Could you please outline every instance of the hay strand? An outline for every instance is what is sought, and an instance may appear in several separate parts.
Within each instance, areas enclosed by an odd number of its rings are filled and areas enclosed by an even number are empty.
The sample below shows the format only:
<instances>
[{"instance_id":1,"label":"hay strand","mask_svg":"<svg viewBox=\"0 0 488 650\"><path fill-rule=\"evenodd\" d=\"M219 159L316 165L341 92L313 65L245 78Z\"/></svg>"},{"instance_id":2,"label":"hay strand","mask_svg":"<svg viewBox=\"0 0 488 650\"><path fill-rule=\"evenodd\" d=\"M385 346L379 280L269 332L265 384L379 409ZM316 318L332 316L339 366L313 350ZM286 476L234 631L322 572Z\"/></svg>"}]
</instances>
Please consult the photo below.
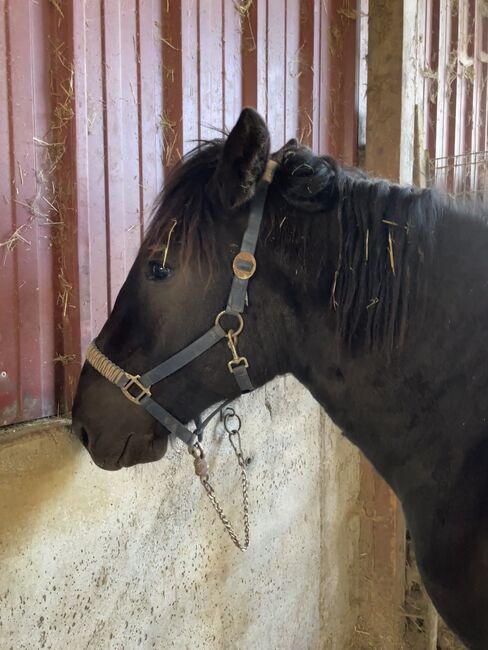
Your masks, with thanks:
<instances>
[{"instance_id":1,"label":"hay strand","mask_svg":"<svg viewBox=\"0 0 488 650\"><path fill-rule=\"evenodd\" d=\"M62 307L63 317L66 318L68 305L69 305L69 298L72 291L73 287L67 280L64 274L64 270L65 269L61 268L58 274L58 279L60 284L60 288L57 299L57 304Z\"/></svg>"},{"instance_id":2,"label":"hay strand","mask_svg":"<svg viewBox=\"0 0 488 650\"><path fill-rule=\"evenodd\" d=\"M175 229L177 225L177 220L173 218L173 222L171 227L168 233L167 241L165 246L164 249L164 253L162 262L162 266L166 269L166 263L172 236Z\"/></svg>"},{"instance_id":3,"label":"hay strand","mask_svg":"<svg viewBox=\"0 0 488 650\"><path fill-rule=\"evenodd\" d=\"M49 0L49 4L51 4L57 12L59 15L60 19L64 19L64 14L61 7L59 0Z\"/></svg>"},{"instance_id":4,"label":"hay strand","mask_svg":"<svg viewBox=\"0 0 488 650\"><path fill-rule=\"evenodd\" d=\"M234 0L234 6L238 13L243 17L247 17L252 6L253 0Z\"/></svg>"},{"instance_id":5,"label":"hay strand","mask_svg":"<svg viewBox=\"0 0 488 650\"><path fill-rule=\"evenodd\" d=\"M390 263L391 271L392 269L393 276L395 276L395 263L393 247L393 241L391 233L391 231L389 228L388 233L388 251Z\"/></svg>"},{"instance_id":6,"label":"hay strand","mask_svg":"<svg viewBox=\"0 0 488 650\"><path fill-rule=\"evenodd\" d=\"M31 247L31 242L24 238L21 234L22 230L28 226L28 224L24 223L17 228L8 238L0 243L0 248L5 247L7 252L12 252L20 242L25 244Z\"/></svg>"},{"instance_id":7,"label":"hay strand","mask_svg":"<svg viewBox=\"0 0 488 650\"><path fill-rule=\"evenodd\" d=\"M60 354L53 358L54 363L60 363L61 365L66 366L73 362L76 358L76 354Z\"/></svg>"}]
</instances>

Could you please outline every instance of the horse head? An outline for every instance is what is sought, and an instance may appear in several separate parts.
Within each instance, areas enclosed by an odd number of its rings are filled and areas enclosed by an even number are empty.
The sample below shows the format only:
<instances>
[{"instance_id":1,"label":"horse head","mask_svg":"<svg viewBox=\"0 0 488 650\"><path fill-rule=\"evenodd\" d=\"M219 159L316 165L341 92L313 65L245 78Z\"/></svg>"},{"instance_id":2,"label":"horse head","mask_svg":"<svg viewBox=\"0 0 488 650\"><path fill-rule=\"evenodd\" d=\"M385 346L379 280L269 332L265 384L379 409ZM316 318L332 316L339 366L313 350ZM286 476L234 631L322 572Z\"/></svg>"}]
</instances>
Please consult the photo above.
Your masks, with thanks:
<instances>
[{"instance_id":1,"label":"horse head","mask_svg":"<svg viewBox=\"0 0 488 650\"><path fill-rule=\"evenodd\" d=\"M336 169L332 162L312 155L306 147L299 147L294 140L270 157L270 137L266 124L254 110L245 108L227 139L202 143L174 168L155 206L152 222L135 261L118 296L112 312L95 342L100 358L123 369L128 376L139 376L180 352L214 326L217 315L224 311L218 323L227 336L166 378L151 386L151 398L180 423L191 421L212 404L235 397L241 392L229 369L229 360L240 358L249 363L248 376L256 388L281 373L298 372L304 361L306 327L302 321L304 295L317 292L323 278L306 273L306 267L315 268L305 256L304 241L308 241L310 255L323 255L307 231L311 215L334 201L336 193ZM167 447L169 429L131 399L141 387L133 386L125 394L89 363L84 363L73 409L73 428L97 464L108 470L161 459ZM252 277L241 292L246 304L242 321L226 307L236 273L236 260L262 180L270 160L276 162L273 181L261 193L262 222L256 235L256 249L249 259L244 257L241 272L245 278L250 258ZM237 342L235 334L242 323Z\"/></svg>"}]
</instances>

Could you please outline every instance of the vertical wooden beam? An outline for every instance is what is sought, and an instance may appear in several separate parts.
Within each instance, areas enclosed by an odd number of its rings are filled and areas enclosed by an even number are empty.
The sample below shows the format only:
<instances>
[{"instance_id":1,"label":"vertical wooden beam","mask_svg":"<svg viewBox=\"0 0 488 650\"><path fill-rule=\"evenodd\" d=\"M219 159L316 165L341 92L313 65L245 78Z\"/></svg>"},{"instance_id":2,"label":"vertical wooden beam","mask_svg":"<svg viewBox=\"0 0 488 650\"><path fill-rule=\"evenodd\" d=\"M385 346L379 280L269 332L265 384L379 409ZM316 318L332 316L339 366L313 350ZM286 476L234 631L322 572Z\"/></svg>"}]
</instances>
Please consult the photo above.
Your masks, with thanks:
<instances>
[{"instance_id":1,"label":"vertical wooden beam","mask_svg":"<svg viewBox=\"0 0 488 650\"><path fill-rule=\"evenodd\" d=\"M313 120L313 116L314 64L314 41L315 19L315 7L314 0L302 0L300 8L300 42L301 54L299 84L298 129L298 139L304 144L311 148L313 132L316 126Z\"/></svg>"},{"instance_id":2,"label":"vertical wooden beam","mask_svg":"<svg viewBox=\"0 0 488 650\"><path fill-rule=\"evenodd\" d=\"M58 228L52 238L53 248L56 257L54 261L54 292L56 296L56 329L55 336L57 356L63 360L56 368L56 383L59 413L69 412L74 398L81 360L80 335L80 310L78 242L77 184L75 183L76 135L75 117L76 113L74 78L74 17L72 4L64 0L50 7L50 35L51 51L50 55L51 129L49 134L51 163L48 173L52 186L50 201L54 207Z\"/></svg>"},{"instance_id":3,"label":"vertical wooden beam","mask_svg":"<svg viewBox=\"0 0 488 650\"><path fill-rule=\"evenodd\" d=\"M415 64L416 3L410 3L403 0L370 0L369 7L368 91L367 139L365 164L368 171L376 175L403 182L410 182L412 178L415 101Z\"/></svg>"},{"instance_id":4,"label":"vertical wooden beam","mask_svg":"<svg viewBox=\"0 0 488 650\"><path fill-rule=\"evenodd\" d=\"M357 643L368 641L365 647L378 648L392 648L401 647L400 643L404 635L405 621L404 612L405 576L405 526L400 506L393 493L363 456L360 465L360 492L359 496L360 516L358 610L358 621L355 627Z\"/></svg>"},{"instance_id":5,"label":"vertical wooden beam","mask_svg":"<svg viewBox=\"0 0 488 650\"><path fill-rule=\"evenodd\" d=\"M161 116L161 124L163 143L163 162L165 173L182 156L184 148L183 142L182 109L183 102L182 85L182 9L181 0L177 0L172 2L162 3L162 12L161 39L163 50L163 112Z\"/></svg>"},{"instance_id":6,"label":"vertical wooden beam","mask_svg":"<svg viewBox=\"0 0 488 650\"><path fill-rule=\"evenodd\" d=\"M369 0L368 101L366 136L365 167L370 173L397 181L408 182L412 180L414 150L415 82L415 52L416 4L402 0ZM360 613L357 627L357 642L373 648L400 648L405 625L404 599L405 589L405 525L400 505L392 492L367 461L363 459L361 465L360 522Z\"/></svg>"},{"instance_id":7,"label":"vertical wooden beam","mask_svg":"<svg viewBox=\"0 0 488 650\"><path fill-rule=\"evenodd\" d=\"M248 106L257 107L257 75L258 65L257 38L257 24L258 12L256 3L252 3L247 11L242 18L242 42L241 46L242 68L242 74L241 78L242 88L242 98L243 106Z\"/></svg>"},{"instance_id":8,"label":"vertical wooden beam","mask_svg":"<svg viewBox=\"0 0 488 650\"><path fill-rule=\"evenodd\" d=\"M400 164L403 51L403 0L370 0L369 7L368 43L368 108L366 132L366 168L372 173L397 180L399 176Z\"/></svg>"}]
</instances>

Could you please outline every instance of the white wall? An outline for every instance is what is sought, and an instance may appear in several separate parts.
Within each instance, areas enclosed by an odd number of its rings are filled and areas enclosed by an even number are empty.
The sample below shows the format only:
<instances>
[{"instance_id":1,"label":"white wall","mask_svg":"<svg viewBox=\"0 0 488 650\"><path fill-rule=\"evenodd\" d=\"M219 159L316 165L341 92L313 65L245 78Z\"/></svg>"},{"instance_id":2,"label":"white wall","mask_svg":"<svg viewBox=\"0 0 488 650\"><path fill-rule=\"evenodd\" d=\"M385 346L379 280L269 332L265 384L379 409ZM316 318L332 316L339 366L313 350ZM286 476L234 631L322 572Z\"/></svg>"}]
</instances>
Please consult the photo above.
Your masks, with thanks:
<instances>
[{"instance_id":1,"label":"white wall","mask_svg":"<svg viewBox=\"0 0 488 650\"><path fill-rule=\"evenodd\" d=\"M355 623L352 593L358 534L357 500L358 454L335 430L313 399L299 384L287 376L240 400L238 411L243 417L243 448L252 459L249 469L251 516L251 547L245 555L237 550L226 535L194 473L191 459L185 449L174 449L161 462L108 474L97 468L62 425L0 431L0 648L73 649L191 648L206 650L347 649ZM233 521L240 523L240 490L237 466L228 442L217 435L207 437L206 448L211 461L213 483Z\"/></svg>"}]
</instances>

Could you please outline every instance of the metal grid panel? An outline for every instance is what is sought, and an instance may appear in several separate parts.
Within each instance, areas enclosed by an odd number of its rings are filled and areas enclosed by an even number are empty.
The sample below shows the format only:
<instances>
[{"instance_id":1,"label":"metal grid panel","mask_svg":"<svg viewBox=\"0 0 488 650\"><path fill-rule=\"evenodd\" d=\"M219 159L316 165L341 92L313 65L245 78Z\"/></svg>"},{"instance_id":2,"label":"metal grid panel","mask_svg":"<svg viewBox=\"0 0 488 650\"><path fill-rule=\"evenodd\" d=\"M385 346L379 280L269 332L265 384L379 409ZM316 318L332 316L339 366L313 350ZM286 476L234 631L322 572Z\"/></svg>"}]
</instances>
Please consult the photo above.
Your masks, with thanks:
<instances>
[{"instance_id":1,"label":"metal grid panel","mask_svg":"<svg viewBox=\"0 0 488 650\"><path fill-rule=\"evenodd\" d=\"M86 345L103 324L140 245L153 200L161 187L166 169L200 138L212 137L234 123L243 105L255 105L269 121L274 148L293 136L351 163L356 156L356 6L354 0L253 0L136 0L34 1L0 0L0 204L2 208L0 226L0 425L40 417L69 409Z\"/></svg>"},{"instance_id":2,"label":"metal grid panel","mask_svg":"<svg viewBox=\"0 0 488 650\"><path fill-rule=\"evenodd\" d=\"M441 186L440 179L450 181L453 185L453 189L446 183L443 187L457 196L465 198L471 198L484 203L488 203L488 151L480 151L434 159L431 163L430 175L433 180L437 185Z\"/></svg>"},{"instance_id":3,"label":"metal grid panel","mask_svg":"<svg viewBox=\"0 0 488 650\"><path fill-rule=\"evenodd\" d=\"M424 111L424 131L428 153L429 181L456 195L473 196L486 201L488 189L487 167L488 147L486 122L488 66L488 13L485 2L478 0L425 0L423 21L424 45L419 67L423 82L421 88Z\"/></svg>"}]
</instances>

